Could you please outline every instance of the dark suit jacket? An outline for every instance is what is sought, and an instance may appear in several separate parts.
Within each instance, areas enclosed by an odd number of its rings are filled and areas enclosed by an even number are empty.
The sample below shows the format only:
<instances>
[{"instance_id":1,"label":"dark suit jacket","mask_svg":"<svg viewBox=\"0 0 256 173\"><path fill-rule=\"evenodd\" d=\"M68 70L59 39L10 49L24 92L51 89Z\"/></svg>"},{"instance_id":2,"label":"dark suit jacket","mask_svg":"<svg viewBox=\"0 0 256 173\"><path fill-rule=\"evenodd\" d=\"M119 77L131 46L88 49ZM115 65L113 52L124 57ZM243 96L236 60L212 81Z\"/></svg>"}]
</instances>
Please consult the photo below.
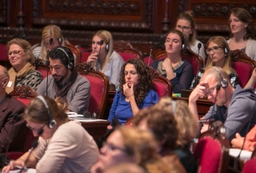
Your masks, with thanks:
<instances>
[{"instance_id":1,"label":"dark suit jacket","mask_svg":"<svg viewBox=\"0 0 256 173\"><path fill-rule=\"evenodd\" d=\"M5 95L7 96L4 99L0 104L0 152L4 152L5 151L8 144L11 140L11 136L13 140L10 145L9 150L10 151L23 151L23 147L25 139L25 137L27 129L25 123L25 122L22 117L22 113L24 112L25 105L9 95ZM14 113L18 113L18 118L15 120L13 120L13 115Z\"/></svg>"}]
</instances>

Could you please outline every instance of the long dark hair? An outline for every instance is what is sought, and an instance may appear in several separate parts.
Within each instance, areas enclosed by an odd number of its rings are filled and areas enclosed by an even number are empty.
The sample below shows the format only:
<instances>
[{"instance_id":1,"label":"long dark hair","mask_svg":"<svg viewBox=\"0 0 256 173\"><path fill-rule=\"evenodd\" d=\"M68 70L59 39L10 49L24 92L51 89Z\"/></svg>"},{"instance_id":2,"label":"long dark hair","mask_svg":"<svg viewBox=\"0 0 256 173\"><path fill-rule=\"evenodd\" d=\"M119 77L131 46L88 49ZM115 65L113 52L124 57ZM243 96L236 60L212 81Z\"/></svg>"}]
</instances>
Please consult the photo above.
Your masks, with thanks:
<instances>
[{"instance_id":1,"label":"long dark hair","mask_svg":"<svg viewBox=\"0 0 256 173\"><path fill-rule=\"evenodd\" d=\"M153 83L152 78L150 74L149 67L145 65L143 61L139 59L134 58L129 60L123 65L121 69L119 81L120 83L120 90L123 95L123 86L126 82L125 81L125 75L124 70L125 72L125 66L128 64L133 64L139 76L139 82L134 92L135 98L135 100L138 106L139 106L144 99L150 89L153 89Z\"/></svg>"}]
</instances>

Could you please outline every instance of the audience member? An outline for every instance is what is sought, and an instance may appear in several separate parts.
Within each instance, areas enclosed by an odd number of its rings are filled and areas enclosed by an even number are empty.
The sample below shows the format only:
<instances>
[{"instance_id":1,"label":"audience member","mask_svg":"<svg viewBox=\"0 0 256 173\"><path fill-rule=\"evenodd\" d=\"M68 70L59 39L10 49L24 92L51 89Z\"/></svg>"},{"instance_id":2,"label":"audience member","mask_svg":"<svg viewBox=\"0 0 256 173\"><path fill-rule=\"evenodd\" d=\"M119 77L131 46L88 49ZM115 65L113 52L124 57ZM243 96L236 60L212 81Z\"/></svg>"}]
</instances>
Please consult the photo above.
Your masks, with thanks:
<instances>
[{"instance_id":1,"label":"audience member","mask_svg":"<svg viewBox=\"0 0 256 173\"><path fill-rule=\"evenodd\" d=\"M25 136L26 129L25 124L25 122L21 117L25 107L22 103L18 101L14 98L9 95L5 92L5 89L8 83L9 79L8 73L6 68L0 65L0 115L1 113L0 120L0 152L4 152L4 151L8 150L8 145L10 142L9 151L23 151L23 147Z\"/></svg>"},{"instance_id":2,"label":"audience member","mask_svg":"<svg viewBox=\"0 0 256 173\"><path fill-rule=\"evenodd\" d=\"M145 130L140 130L135 128L129 127L131 128L120 126L107 138L107 142L105 144L100 150L101 155L99 160L96 164L91 167L91 173L101 173L107 168L117 164L124 163L134 163L140 166L148 173L173 173L170 170L169 165L165 164L161 159L157 152L158 145L153 136L149 132Z\"/></svg>"},{"instance_id":3,"label":"audience member","mask_svg":"<svg viewBox=\"0 0 256 173\"><path fill-rule=\"evenodd\" d=\"M197 74L193 81L192 82L191 87L192 89L196 87L200 81L201 78L204 72L213 66L219 67L223 68L223 69L229 76L230 81L232 86L235 87L239 82L238 76L236 72L231 66L231 59L229 49L229 47L224 37L220 36L214 36L209 39L206 45L206 52L208 56L206 65L205 69L201 69Z\"/></svg>"},{"instance_id":4,"label":"audience member","mask_svg":"<svg viewBox=\"0 0 256 173\"><path fill-rule=\"evenodd\" d=\"M233 8L232 10L231 8L231 13L229 18L230 30L231 37L228 41L229 46L231 50L235 50L238 49L244 51L248 56L254 60L256 60L256 40L255 42L256 36L256 31L251 14L246 10L242 8Z\"/></svg>"},{"instance_id":5,"label":"audience member","mask_svg":"<svg viewBox=\"0 0 256 173\"><path fill-rule=\"evenodd\" d=\"M92 52L91 54L88 58L87 62L91 62L99 70L105 74L108 78L110 83L114 84L117 88L119 84L119 83L118 79L121 68L124 63L123 59L122 58L117 52L113 50L113 41L112 34L109 32L105 30L101 30L97 32L96 32L92 39Z\"/></svg>"},{"instance_id":6,"label":"audience member","mask_svg":"<svg viewBox=\"0 0 256 173\"><path fill-rule=\"evenodd\" d=\"M237 132L235 138L231 140L232 147L246 150L253 151L251 152L255 151L256 147L256 125L254 125L254 127L248 132L250 133L247 133L245 137L240 137L242 136L238 133Z\"/></svg>"},{"instance_id":7,"label":"audience member","mask_svg":"<svg viewBox=\"0 0 256 173\"><path fill-rule=\"evenodd\" d=\"M42 32L42 35L41 46L38 46L33 49L33 53L37 59L38 58L43 59L45 62L47 59L47 52L48 52L52 49L59 46L65 46L65 42L64 38L62 34L62 32L59 26L55 25L49 25L45 26Z\"/></svg>"},{"instance_id":8,"label":"audience member","mask_svg":"<svg viewBox=\"0 0 256 173\"><path fill-rule=\"evenodd\" d=\"M10 41L7 44L8 57L11 65L12 65L12 69L11 67L8 72L10 79L9 77L9 82L6 87L6 92L9 93L16 87L26 85L32 88L36 89L37 87L41 82L43 78L40 72L36 70L34 66L35 58L32 52L31 45L25 40L17 38L15 38Z\"/></svg>"},{"instance_id":9,"label":"audience member","mask_svg":"<svg viewBox=\"0 0 256 173\"><path fill-rule=\"evenodd\" d=\"M133 125L137 126L141 129L146 130L153 133L154 136L158 143L159 149L159 153L162 157L163 161L170 166L170 171L179 173L186 172L184 168L181 164L178 157L177 156L173 151L174 151L176 146L176 142L178 138L178 131L179 131L176 127L176 122L173 114L172 111L166 109L165 105L160 104L163 99L163 98L162 97L159 104L157 104L152 107L145 108L140 111L134 119L134 121ZM192 158L194 157L191 154ZM191 164L191 161L190 163L187 164ZM196 170L195 168L194 173Z\"/></svg>"},{"instance_id":10,"label":"audience member","mask_svg":"<svg viewBox=\"0 0 256 173\"><path fill-rule=\"evenodd\" d=\"M256 120L254 117L256 96L251 89L242 89L240 85L238 85L234 88L231 86L228 75L224 70L219 67L212 66L214 67L208 69L204 74L200 82L190 95L189 100L189 107L191 111L194 115L198 115L196 102L199 98L208 97L206 98L215 104L211 107L209 111L204 117L206 119L215 120L219 120L223 122L226 129L226 134L229 140L235 137L235 133L240 133L240 135L245 135L251 127L255 124ZM202 133L208 129L208 124L204 124L201 130Z\"/></svg>"},{"instance_id":11,"label":"audience member","mask_svg":"<svg viewBox=\"0 0 256 173\"><path fill-rule=\"evenodd\" d=\"M23 116L27 123L27 125L32 131L34 136L39 136L38 141L38 146L32 150L29 151L16 160L11 161L9 165L3 168L2 172L8 172L17 166L34 167L37 172L52 172L50 173L59 172L64 172L89 173L90 167L99 159L99 152L96 144L93 139L81 125L74 121L69 121L66 112L65 114L66 107L65 103L58 100L54 101L48 97L38 96L30 102L27 108L26 108Z\"/></svg>"},{"instance_id":12,"label":"audience member","mask_svg":"<svg viewBox=\"0 0 256 173\"><path fill-rule=\"evenodd\" d=\"M88 109L90 97L90 83L86 78L82 76L77 73L74 67L74 58L72 53L70 49L65 47L56 47L48 53L47 57L49 60L49 66L51 74L46 78L42 81L37 90L38 95L46 95L51 98L55 98L59 97L63 99L68 105L68 111L73 111L82 114Z\"/></svg>"},{"instance_id":13,"label":"audience member","mask_svg":"<svg viewBox=\"0 0 256 173\"><path fill-rule=\"evenodd\" d=\"M171 82L172 86L172 91L175 93L181 93L181 89L189 89L190 86L194 76L193 69L192 65L187 61L182 59L181 55L181 51L186 47L185 44L185 39L183 33L177 30L172 30L166 35L165 49L167 53L167 57L163 60L158 60L154 61L151 65L153 68L158 69L163 76L167 78Z\"/></svg>"},{"instance_id":14,"label":"audience member","mask_svg":"<svg viewBox=\"0 0 256 173\"><path fill-rule=\"evenodd\" d=\"M117 92L114 98L110 111L108 119L111 123L115 117L122 125L126 122L126 120L134 116L138 113L139 109L141 109L148 106L153 105L158 102L158 95L153 89L153 82L149 71L149 67L146 66L142 60L136 59L130 59L121 68L119 81L120 83L120 88ZM109 129L113 128L110 125L108 128Z\"/></svg>"},{"instance_id":15,"label":"audience member","mask_svg":"<svg viewBox=\"0 0 256 173\"><path fill-rule=\"evenodd\" d=\"M188 12L181 13L178 17L176 23L176 29L180 31L184 34L186 38L187 46L188 47L195 53L200 55L205 63L205 60L206 56L204 51L204 47L203 43L196 39L196 35L195 22L191 11L186 11ZM201 44L201 48L199 50L198 45L199 44ZM199 51L201 52L198 52Z\"/></svg>"}]
</instances>

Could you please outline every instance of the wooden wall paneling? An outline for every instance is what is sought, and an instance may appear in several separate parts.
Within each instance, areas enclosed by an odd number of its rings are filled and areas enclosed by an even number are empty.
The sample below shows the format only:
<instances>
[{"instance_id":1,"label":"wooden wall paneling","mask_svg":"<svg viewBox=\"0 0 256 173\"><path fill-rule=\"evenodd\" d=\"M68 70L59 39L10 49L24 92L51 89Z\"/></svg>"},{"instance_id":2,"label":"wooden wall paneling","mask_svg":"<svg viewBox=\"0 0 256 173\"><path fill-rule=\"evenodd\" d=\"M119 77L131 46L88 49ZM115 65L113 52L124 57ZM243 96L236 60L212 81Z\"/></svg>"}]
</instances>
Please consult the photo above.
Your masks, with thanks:
<instances>
[{"instance_id":1,"label":"wooden wall paneling","mask_svg":"<svg viewBox=\"0 0 256 173\"><path fill-rule=\"evenodd\" d=\"M39 0L34 0L33 7L33 26L42 26L52 23L69 28L73 28L74 26L78 29L95 30L105 28L116 30L131 31L136 31L153 32L153 5L152 7L153 0L118 0L98 1L64 0L66 1L50 0L41 1Z\"/></svg>"},{"instance_id":2,"label":"wooden wall paneling","mask_svg":"<svg viewBox=\"0 0 256 173\"><path fill-rule=\"evenodd\" d=\"M241 1L225 0L207 0L209 1L201 0L189 0L188 3L188 8L192 10L193 10L195 21L196 19L196 28L198 33L202 36L201 39L205 40L204 43L210 36L217 35L228 36L229 30L229 25L228 20L230 12L230 9L237 7L241 7L244 8L250 12L254 19L256 19L256 1L246 0Z\"/></svg>"},{"instance_id":3,"label":"wooden wall paneling","mask_svg":"<svg viewBox=\"0 0 256 173\"><path fill-rule=\"evenodd\" d=\"M0 1L0 25L7 25L7 13L8 15L7 11L8 11L7 5L7 1Z\"/></svg>"}]
</instances>

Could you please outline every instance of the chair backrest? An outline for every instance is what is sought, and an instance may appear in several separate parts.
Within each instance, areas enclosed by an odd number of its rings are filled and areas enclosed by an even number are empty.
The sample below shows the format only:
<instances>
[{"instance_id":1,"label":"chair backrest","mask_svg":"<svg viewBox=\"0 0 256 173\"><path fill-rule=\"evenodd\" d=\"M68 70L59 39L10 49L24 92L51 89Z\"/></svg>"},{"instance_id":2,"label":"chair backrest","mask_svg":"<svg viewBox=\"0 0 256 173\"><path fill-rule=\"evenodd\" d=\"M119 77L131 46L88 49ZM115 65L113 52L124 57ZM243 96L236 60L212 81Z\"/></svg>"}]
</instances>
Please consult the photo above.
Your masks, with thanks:
<instances>
[{"instance_id":1,"label":"chair backrest","mask_svg":"<svg viewBox=\"0 0 256 173\"><path fill-rule=\"evenodd\" d=\"M231 51L230 54L232 62L232 66L237 73L239 78L239 83L243 88L246 85L250 78L253 70L256 66L256 61L255 61L249 57L243 52L240 50L233 50L235 51Z\"/></svg>"},{"instance_id":2,"label":"chair backrest","mask_svg":"<svg viewBox=\"0 0 256 173\"><path fill-rule=\"evenodd\" d=\"M130 43L123 40L117 40L119 41L114 41L113 47L113 51L114 50L120 54L125 62L129 60L130 59L134 58L138 58L142 60L143 60L143 56L141 52L133 47Z\"/></svg>"},{"instance_id":3,"label":"chair backrest","mask_svg":"<svg viewBox=\"0 0 256 173\"><path fill-rule=\"evenodd\" d=\"M9 61L7 53L7 46L5 41L0 41L0 61Z\"/></svg>"},{"instance_id":4,"label":"chair backrest","mask_svg":"<svg viewBox=\"0 0 256 173\"><path fill-rule=\"evenodd\" d=\"M76 67L76 69L80 74L88 79L90 83L91 87L90 91L91 95L88 111L92 114L95 113L98 115L98 118L102 118L105 110L107 99L108 94L109 82L108 78L102 72L94 70L94 68L90 65L88 63L84 62L85 63L78 64Z\"/></svg>"},{"instance_id":5,"label":"chair backrest","mask_svg":"<svg viewBox=\"0 0 256 173\"><path fill-rule=\"evenodd\" d=\"M35 67L36 65L36 70L37 70L42 74L43 78L43 79L49 75L51 74L50 71L49 67L45 65L43 60L38 58L37 60L36 58Z\"/></svg>"},{"instance_id":6,"label":"chair backrest","mask_svg":"<svg viewBox=\"0 0 256 173\"><path fill-rule=\"evenodd\" d=\"M202 67L203 69L203 59L192 51L186 48L184 49L183 49L181 53L181 57L191 63L193 67L194 75L195 77L197 73ZM167 55L166 51L162 50L158 52L155 55L155 59L157 60L161 60L167 57Z\"/></svg>"},{"instance_id":7,"label":"chair backrest","mask_svg":"<svg viewBox=\"0 0 256 173\"><path fill-rule=\"evenodd\" d=\"M150 71L150 74L152 77L154 85L154 89L157 93L159 97L159 99L165 96L171 97L172 91L172 85L169 80L163 77L158 70L154 69L151 67L149 67Z\"/></svg>"},{"instance_id":8,"label":"chair backrest","mask_svg":"<svg viewBox=\"0 0 256 173\"><path fill-rule=\"evenodd\" d=\"M226 173L228 167L229 155L229 150L228 152L229 146L229 142L227 138L223 137L223 135L219 135L212 131L207 131L201 135L198 142L195 147L194 152L194 156L197 161L199 166L198 173Z\"/></svg>"},{"instance_id":9,"label":"chair backrest","mask_svg":"<svg viewBox=\"0 0 256 173\"><path fill-rule=\"evenodd\" d=\"M18 86L20 87L15 87L13 91L9 93L12 96L18 100L23 103L27 106L29 104L30 100L34 98L38 95L36 91L34 89L27 86Z\"/></svg>"},{"instance_id":10,"label":"chair backrest","mask_svg":"<svg viewBox=\"0 0 256 173\"><path fill-rule=\"evenodd\" d=\"M91 46L87 45L76 45L76 47L80 50L81 54L81 59L80 63L87 62L87 60L90 55L92 51L92 50Z\"/></svg>"},{"instance_id":11,"label":"chair backrest","mask_svg":"<svg viewBox=\"0 0 256 173\"><path fill-rule=\"evenodd\" d=\"M65 40L65 46L71 50L72 52L76 57L76 62L75 60L76 64L82 63L81 62L81 53L79 49L73 45L67 40Z\"/></svg>"}]
</instances>

